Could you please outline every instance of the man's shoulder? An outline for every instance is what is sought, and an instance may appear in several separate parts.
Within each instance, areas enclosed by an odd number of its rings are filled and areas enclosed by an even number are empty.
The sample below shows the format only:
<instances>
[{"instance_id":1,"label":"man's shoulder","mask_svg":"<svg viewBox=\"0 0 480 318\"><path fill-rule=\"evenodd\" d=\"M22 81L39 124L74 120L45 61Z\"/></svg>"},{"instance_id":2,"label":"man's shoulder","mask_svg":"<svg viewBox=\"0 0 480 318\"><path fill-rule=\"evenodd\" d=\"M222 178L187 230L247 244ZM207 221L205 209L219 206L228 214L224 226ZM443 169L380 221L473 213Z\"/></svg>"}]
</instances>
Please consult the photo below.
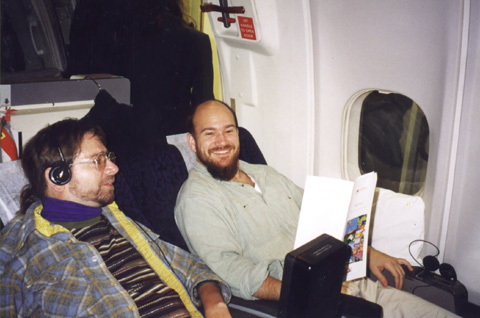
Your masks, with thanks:
<instances>
[{"instance_id":1,"label":"man's shoulder","mask_svg":"<svg viewBox=\"0 0 480 318\"><path fill-rule=\"evenodd\" d=\"M274 168L266 164L256 164L250 163L240 160L239 161L239 165L241 170L243 170L248 173L248 171L252 170L253 171L272 171L277 172Z\"/></svg>"},{"instance_id":2,"label":"man's shoulder","mask_svg":"<svg viewBox=\"0 0 480 318\"><path fill-rule=\"evenodd\" d=\"M14 235L18 235L19 232L25 220L26 215L22 214L23 215L18 215L11 219L0 232L0 240L3 240L4 236ZM0 241L0 244L4 242Z\"/></svg>"},{"instance_id":3,"label":"man's shoulder","mask_svg":"<svg viewBox=\"0 0 480 318\"><path fill-rule=\"evenodd\" d=\"M206 170L204 171L195 166L189 171L189 175L187 179L183 184L179 192L179 196L191 195L197 193L202 193L206 191L210 191L214 189L219 189L221 186Z\"/></svg>"},{"instance_id":4,"label":"man's shoulder","mask_svg":"<svg viewBox=\"0 0 480 318\"><path fill-rule=\"evenodd\" d=\"M279 172L274 168L271 166L264 164L253 164L242 161L240 161L240 169L249 175L252 176L257 179L261 179L265 177L281 178L285 178L285 176Z\"/></svg>"},{"instance_id":5,"label":"man's shoulder","mask_svg":"<svg viewBox=\"0 0 480 318\"><path fill-rule=\"evenodd\" d=\"M28 215L22 214L23 215L18 215L7 223L0 233L0 254L1 262L7 262L9 257L14 255L17 249L24 244L24 238L29 236L25 231L31 231L31 227L27 226L26 223L28 223Z\"/></svg>"},{"instance_id":6,"label":"man's shoulder","mask_svg":"<svg viewBox=\"0 0 480 318\"><path fill-rule=\"evenodd\" d=\"M0 233L2 233L2 237L5 232L12 232L11 235L18 235L21 233L19 232L30 231L35 228L34 211L37 206L38 206L38 202L36 202L30 206L25 213L17 213L14 218L11 219L5 226Z\"/></svg>"}]
</instances>

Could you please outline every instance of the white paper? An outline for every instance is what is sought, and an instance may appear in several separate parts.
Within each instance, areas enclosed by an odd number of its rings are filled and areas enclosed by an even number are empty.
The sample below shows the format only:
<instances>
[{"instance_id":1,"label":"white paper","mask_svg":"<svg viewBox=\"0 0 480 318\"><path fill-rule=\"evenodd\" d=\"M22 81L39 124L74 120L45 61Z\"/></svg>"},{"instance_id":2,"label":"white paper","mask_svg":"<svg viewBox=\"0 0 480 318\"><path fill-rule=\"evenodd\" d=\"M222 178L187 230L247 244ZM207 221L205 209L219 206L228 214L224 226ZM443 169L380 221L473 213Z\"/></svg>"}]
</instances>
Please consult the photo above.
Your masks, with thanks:
<instances>
[{"instance_id":1,"label":"white paper","mask_svg":"<svg viewBox=\"0 0 480 318\"><path fill-rule=\"evenodd\" d=\"M353 251L349 266L350 271L347 276L347 281L366 276L367 256L368 250L367 246L371 211L377 177L376 173L372 172L356 178L355 182L331 178L312 176L307 177L295 242L295 248L299 247L324 233L328 234L350 245Z\"/></svg>"}]
</instances>

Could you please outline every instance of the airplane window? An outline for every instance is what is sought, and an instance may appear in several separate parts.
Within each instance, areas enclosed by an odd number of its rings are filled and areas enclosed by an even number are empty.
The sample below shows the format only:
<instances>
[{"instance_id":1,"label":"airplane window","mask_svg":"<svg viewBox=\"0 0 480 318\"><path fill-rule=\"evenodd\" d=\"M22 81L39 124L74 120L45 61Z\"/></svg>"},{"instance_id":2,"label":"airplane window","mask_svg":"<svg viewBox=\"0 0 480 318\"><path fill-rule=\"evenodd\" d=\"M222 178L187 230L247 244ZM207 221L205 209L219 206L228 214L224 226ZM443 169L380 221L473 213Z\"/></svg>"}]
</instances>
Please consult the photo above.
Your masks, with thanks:
<instances>
[{"instance_id":1,"label":"airplane window","mask_svg":"<svg viewBox=\"0 0 480 318\"><path fill-rule=\"evenodd\" d=\"M416 194L421 191L425 180L428 159L429 131L427 120L421 108L411 99L401 94L390 92L383 92L377 90L364 92L352 105L352 110L350 114L357 118L352 123L358 122L358 129L355 137L350 133L347 149L352 151L356 144L357 149L356 156L349 155L350 171L352 166L352 160L357 160L356 165L362 175L375 170L378 175L377 186L397 192L408 194Z\"/></svg>"}]
</instances>

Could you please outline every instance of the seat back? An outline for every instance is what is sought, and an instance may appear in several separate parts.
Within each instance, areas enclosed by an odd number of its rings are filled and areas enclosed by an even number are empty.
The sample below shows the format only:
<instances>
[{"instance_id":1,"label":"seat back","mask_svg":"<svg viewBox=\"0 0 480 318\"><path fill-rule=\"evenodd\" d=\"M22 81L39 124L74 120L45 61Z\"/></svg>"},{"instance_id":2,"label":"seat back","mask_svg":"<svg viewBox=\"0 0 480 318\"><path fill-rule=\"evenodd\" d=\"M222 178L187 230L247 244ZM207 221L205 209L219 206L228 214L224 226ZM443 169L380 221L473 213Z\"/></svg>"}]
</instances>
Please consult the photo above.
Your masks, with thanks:
<instances>
[{"instance_id":1,"label":"seat back","mask_svg":"<svg viewBox=\"0 0 480 318\"><path fill-rule=\"evenodd\" d=\"M0 163L0 219L5 226L15 215L19 208L19 202L21 190L27 182L26 178L21 167L21 161L19 160L8 162Z\"/></svg>"}]
</instances>

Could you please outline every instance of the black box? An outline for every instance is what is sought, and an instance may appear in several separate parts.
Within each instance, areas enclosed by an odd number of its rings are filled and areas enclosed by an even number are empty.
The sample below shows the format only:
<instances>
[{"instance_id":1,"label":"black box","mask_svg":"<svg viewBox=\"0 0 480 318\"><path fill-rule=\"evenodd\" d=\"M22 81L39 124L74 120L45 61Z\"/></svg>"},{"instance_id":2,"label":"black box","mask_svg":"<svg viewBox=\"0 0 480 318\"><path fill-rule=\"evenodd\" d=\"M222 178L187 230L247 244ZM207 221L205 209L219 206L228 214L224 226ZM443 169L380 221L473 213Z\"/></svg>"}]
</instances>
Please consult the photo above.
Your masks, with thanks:
<instances>
[{"instance_id":1,"label":"black box","mask_svg":"<svg viewBox=\"0 0 480 318\"><path fill-rule=\"evenodd\" d=\"M461 315L468 302L468 293L466 287L460 282L456 280L449 280L435 273L429 272L424 272L422 267L415 267L413 272L406 270L407 275L406 276L404 282L403 290L410 292L437 305L457 314Z\"/></svg>"},{"instance_id":2,"label":"black box","mask_svg":"<svg viewBox=\"0 0 480 318\"><path fill-rule=\"evenodd\" d=\"M313 317L317 318L330 317L337 317L341 300L341 289L342 283L346 274L346 270L351 253L351 248L346 244L328 235L324 234L291 252L286 255L284 269L278 315L279 318L290 318Z\"/></svg>"},{"instance_id":3,"label":"black box","mask_svg":"<svg viewBox=\"0 0 480 318\"><path fill-rule=\"evenodd\" d=\"M425 271L422 267L414 266L414 270L410 271L405 267L403 266L406 274L402 290L418 296L458 315L462 315L468 303L468 293L466 287L460 282L456 280L449 280L433 272ZM394 278L388 271L384 271L383 273L387 279L390 286L394 286Z\"/></svg>"}]
</instances>

